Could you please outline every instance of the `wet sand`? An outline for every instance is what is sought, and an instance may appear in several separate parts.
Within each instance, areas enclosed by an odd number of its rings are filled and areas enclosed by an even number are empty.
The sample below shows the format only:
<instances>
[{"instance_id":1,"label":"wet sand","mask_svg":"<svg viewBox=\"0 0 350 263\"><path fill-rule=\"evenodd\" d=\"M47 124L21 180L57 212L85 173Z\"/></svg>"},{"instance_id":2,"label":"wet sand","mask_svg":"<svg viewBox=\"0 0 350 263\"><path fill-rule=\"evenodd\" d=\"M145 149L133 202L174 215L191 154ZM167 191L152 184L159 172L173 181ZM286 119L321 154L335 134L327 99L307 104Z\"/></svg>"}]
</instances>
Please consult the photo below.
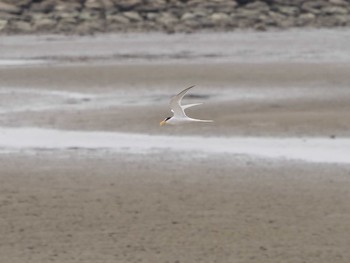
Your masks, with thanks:
<instances>
[{"instance_id":1,"label":"wet sand","mask_svg":"<svg viewBox=\"0 0 350 263\"><path fill-rule=\"evenodd\" d=\"M200 64L148 63L128 65L107 65L99 63L90 65L57 65L13 68L1 69L0 75L4 87L9 87L3 89L4 100L11 105L10 112L2 116L2 124L8 126L39 126L51 128L82 130L99 130L169 134L198 134L197 127L169 129L158 129L159 121L171 114L168 108L168 98L183 88L193 84L197 85L185 102L205 102L200 106L188 109L188 113L195 117L215 120L215 125L200 125L201 134L218 136L225 135L302 136L306 135L325 136L350 136L350 131L350 82L349 78L350 70L347 64L339 63L282 63L244 64L228 63Z\"/></svg>"},{"instance_id":2,"label":"wet sand","mask_svg":"<svg viewBox=\"0 0 350 263\"><path fill-rule=\"evenodd\" d=\"M180 151L162 146L162 151L135 152L131 151L111 151L102 147L27 147L23 146L15 149L2 148L0 162L0 261L9 262L241 262L332 262L347 263L350 256L348 247L350 227L350 166L345 163L318 163L234 153L206 153L202 151ZM193 136L197 138L218 137L226 139L241 137L295 139L316 138L332 141L350 138L350 120L350 61L337 59L331 51L318 61L293 60L272 61L267 58L259 62L242 62L233 54L230 59L220 60L200 54L201 59L150 59L146 57L136 61L122 60L117 56L107 61L93 56L85 61L65 57L63 48L61 61L47 61L43 64L0 66L0 122L3 129L27 127L82 132L124 132L169 137ZM158 122L169 114L168 100L171 95L192 84L198 85L186 100L190 103L204 102L204 104L188 111L191 116L216 120L213 125L194 125L160 129ZM39 57L33 43L11 50L8 46L6 59ZM52 58L50 48L60 43L48 39L39 41L39 47L50 46L47 56ZM333 41L328 39L311 48L325 51ZM299 54L303 59L304 45L292 47L292 54ZM248 41L242 49L257 48ZM283 49L283 41L276 45Z\"/></svg>"}]
</instances>

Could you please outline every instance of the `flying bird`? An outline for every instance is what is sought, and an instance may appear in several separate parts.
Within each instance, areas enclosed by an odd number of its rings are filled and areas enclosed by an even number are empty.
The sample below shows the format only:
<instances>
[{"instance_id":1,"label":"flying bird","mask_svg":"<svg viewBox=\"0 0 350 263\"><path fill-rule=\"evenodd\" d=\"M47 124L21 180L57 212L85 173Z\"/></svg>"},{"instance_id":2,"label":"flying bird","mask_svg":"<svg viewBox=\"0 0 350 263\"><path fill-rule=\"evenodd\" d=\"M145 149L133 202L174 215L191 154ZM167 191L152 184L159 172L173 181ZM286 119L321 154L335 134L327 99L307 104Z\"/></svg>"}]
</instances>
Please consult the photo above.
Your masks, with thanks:
<instances>
[{"instance_id":1,"label":"flying bird","mask_svg":"<svg viewBox=\"0 0 350 263\"><path fill-rule=\"evenodd\" d=\"M170 101L170 106L172 113L173 111L173 115L174 116L165 118L164 120L160 122L160 126L162 126L166 124L175 125L183 124L187 123L196 122L213 122L213 120L203 120L191 118L187 116L184 110L190 107L191 107L203 104L202 103L198 103L185 105L181 105L181 102L186 93L192 88L195 86L192 86L185 89L178 94L172 97Z\"/></svg>"}]
</instances>

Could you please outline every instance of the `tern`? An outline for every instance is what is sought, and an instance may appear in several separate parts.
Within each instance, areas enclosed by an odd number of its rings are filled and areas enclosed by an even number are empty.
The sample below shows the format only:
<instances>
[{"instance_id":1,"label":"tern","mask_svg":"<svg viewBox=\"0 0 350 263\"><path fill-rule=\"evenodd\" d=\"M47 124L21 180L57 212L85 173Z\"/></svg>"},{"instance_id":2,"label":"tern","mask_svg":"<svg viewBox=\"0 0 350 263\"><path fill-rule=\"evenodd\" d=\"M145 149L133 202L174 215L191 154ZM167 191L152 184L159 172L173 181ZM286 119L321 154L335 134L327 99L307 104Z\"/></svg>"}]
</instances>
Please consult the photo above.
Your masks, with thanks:
<instances>
[{"instance_id":1,"label":"tern","mask_svg":"<svg viewBox=\"0 0 350 263\"><path fill-rule=\"evenodd\" d=\"M176 125L194 122L213 122L213 120L203 120L191 118L187 116L184 110L190 107L191 107L203 104L202 103L198 103L185 105L181 105L181 102L186 93L192 88L195 86L192 86L185 89L178 94L172 97L170 101L170 106L172 113L173 111L173 115L172 117L168 117L163 120L160 122L160 126L162 126L168 124L172 125Z\"/></svg>"}]
</instances>

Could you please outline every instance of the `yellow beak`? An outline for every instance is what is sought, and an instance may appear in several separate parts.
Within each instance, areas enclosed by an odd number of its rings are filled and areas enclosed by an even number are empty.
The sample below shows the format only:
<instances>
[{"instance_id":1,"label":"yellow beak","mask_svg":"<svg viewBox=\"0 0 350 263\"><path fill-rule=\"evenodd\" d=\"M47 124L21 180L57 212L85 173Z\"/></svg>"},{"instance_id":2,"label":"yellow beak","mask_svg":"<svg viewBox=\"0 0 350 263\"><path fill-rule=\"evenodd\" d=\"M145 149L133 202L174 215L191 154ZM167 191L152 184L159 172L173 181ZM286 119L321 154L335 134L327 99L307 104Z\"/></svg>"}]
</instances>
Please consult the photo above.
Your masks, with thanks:
<instances>
[{"instance_id":1,"label":"yellow beak","mask_svg":"<svg viewBox=\"0 0 350 263\"><path fill-rule=\"evenodd\" d=\"M160 126L164 126L166 123L164 120L160 122Z\"/></svg>"}]
</instances>

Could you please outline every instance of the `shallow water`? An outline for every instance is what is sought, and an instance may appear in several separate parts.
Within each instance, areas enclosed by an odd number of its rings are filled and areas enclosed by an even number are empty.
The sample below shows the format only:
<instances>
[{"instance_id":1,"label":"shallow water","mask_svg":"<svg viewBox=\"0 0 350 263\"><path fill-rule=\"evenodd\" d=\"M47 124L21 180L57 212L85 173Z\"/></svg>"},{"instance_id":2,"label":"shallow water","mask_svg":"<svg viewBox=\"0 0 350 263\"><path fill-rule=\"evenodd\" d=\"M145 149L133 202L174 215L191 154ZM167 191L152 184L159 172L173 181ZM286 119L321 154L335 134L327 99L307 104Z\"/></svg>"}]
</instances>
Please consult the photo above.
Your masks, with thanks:
<instances>
[{"instance_id":1,"label":"shallow water","mask_svg":"<svg viewBox=\"0 0 350 263\"><path fill-rule=\"evenodd\" d=\"M159 104L168 104L169 98L172 94L161 91L157 92L150 92L146 90L138 90L138 95L134 92L117 90L112 92L94 93L69 91L65 90L52 90L25 88L15 88L1 87L0 83L0 114L6 114L30 111L37 112L55 110L86 110L107 108L115 106L125 106L152 105L156 102ZM224 90L220 90L220 93L216 92L214 88L209 92L204 89L204 91L199 88L192 92L197 92L199 95L188 94L184 100L199 101L203 102L212 101L223 101L251 103L272 102L276 103L291 100L297 100L328 101L326 100L350 97L350 89L346 89L342 87L313 87L296 87L298 86L286 89L250 88L248 93L246 88L235 88Z\"/></svg>"},{"instance_id":2,"label":"shallow water","mask_svg":"<svg viewBox=\"0 0 350 263\"><path fill-rule=\"evenodd\" d=\"M330 62L334 61L341 62L350 62L350 56L350 29L300 29L295 30L260 32L239 31L227 33L213 33L175 34L171 35L156 33L122 34L109 34L82 37L50 36L15 36L3 38L1 42L1 50L0 59L33 59L56 60L60 61L81 59L85 60L91 59L113 60L117 62L164 61L180 61L185 60L189 63L197 61L224 62L222 61L258 63L282 61L293 62Z\"/></svg>"},{"instance_id":3,"label":"shallow water","mask_svg":"<svg viewBox=\"0 0 350 263\"><path fill-rule=\"evenodd\" d=\"M78 151L81 149L104 150L141 154L169 151L173 152L196 153L202 153L207 155L218 154L247 155L252 157L294 160L299 160L308 162L325 163L350 163L350 138L280 138L258 137L221 137L179 136L168 136L104 132L87 132L41 129L38 128L2 128L0 131L0 147L2 152L47 149L55 150L74 149Z\"/></svg>"},{"instance_id":4,"label":"shallow water","mask_svg":"<svg viewBox=\"0 0 350 263\"><path fill-rule=\"evenodd\" d=\"M189 63L203 61L208 64L232 62L247 63L260 63L283 62L322 63L327 62L346 63L350 62L350 30L326 30L298 30L282 32L266 32L262 33L250 32L184 34L167 35L161 34L134 34L100 35L96 37L28 36L5 37L1 42L0 67L30 67L35 68L37 63L68 62L83 62L84 66L90 60L110 61L114 63L143 62L171 63L178 61ZM121 152L142 153L172 151L177 151L190 153L247 155L271 158L301 160L311 162L342 163L350 163L350 138L335 138L337 139L310 137L303 138L237 137L226 138L210 137L168 136L103 132L86 132L54 130L48 130L40 128L0 128L0 146L2 150L19 151L26 149L36 150L43 149L94 149L98 151L105 149ZM36 116L31 123L30 115L21 116L16 113L24 113L56 111L60 114L65 110L80 113L84 111L106 109L118 106L127 106L125 112L143 110L132 106L163 106L166 111L171 93L161 88L154 88L151 93L146 84L135 90L130 86L104 90L98 88L101 83L97 74L93 89L84 89L84 82L80 79L71 87L58 88L49 77L44 87L26 86L27 78L24 84L11 86L9 81L0 84L0 116L4 121L2 125L24 125L33 126L41 116ZM303 106L300 101L311 104L319 103L324 105L346 103L350 97L350 91L347 87L348 80L337 79L326 66L325 72L331 76L324 82L307 78L304 84L297 74L286 87L270 89L269 83L264 87L260 83L246 87L222 84L218 80L218 88L200 89L184 99L192 99L193 103L198 102L226 103L252 105L254 111L259 111L267 103L273 103L271 112L275 113L274 107L282 108L288 100L295 108ZM254 122L250 129L263 126L272 127L286 124L272 118ZM349 130L345 124L338 127L330 126L330 132L320 134L343 134L335 131ZM310 107L300 113L311 111L310 119L322 122L314 112L318 109ZM150 132L149 128L143 129L137 126L133 131ZM287 72L282 74L281 80L289 79ZM154 118L149 117L148 122L159 118L153 110ZM329 115L344 118L342 107L339 115ZM231 116L227 114L222 120L231 120ZM291 117L292 121L297 114L293 112ZM120 113L124 113L124 108L119 107ZM94 125L92 129L104 129ZM261 78L259 71L254 76ZM68 66L58 64L56 68ZM330 108L331 113L339 109ZM271 80L275 78L271 70ZM22 119L30 119L23 124ZM112 77L107 83L113 83ZM77 83L83 87L74 87ZM85 127L74 127L79 130ZM320 127L315 125L314 131ZM239 110L238 106L231 109ZM312 76L319 76L311 72ZM114 131L118 125L112 127ZM288 127L282 131L289 131ZM294 102L300 103L294 106Z\"/></svg>"}]
</instances>

